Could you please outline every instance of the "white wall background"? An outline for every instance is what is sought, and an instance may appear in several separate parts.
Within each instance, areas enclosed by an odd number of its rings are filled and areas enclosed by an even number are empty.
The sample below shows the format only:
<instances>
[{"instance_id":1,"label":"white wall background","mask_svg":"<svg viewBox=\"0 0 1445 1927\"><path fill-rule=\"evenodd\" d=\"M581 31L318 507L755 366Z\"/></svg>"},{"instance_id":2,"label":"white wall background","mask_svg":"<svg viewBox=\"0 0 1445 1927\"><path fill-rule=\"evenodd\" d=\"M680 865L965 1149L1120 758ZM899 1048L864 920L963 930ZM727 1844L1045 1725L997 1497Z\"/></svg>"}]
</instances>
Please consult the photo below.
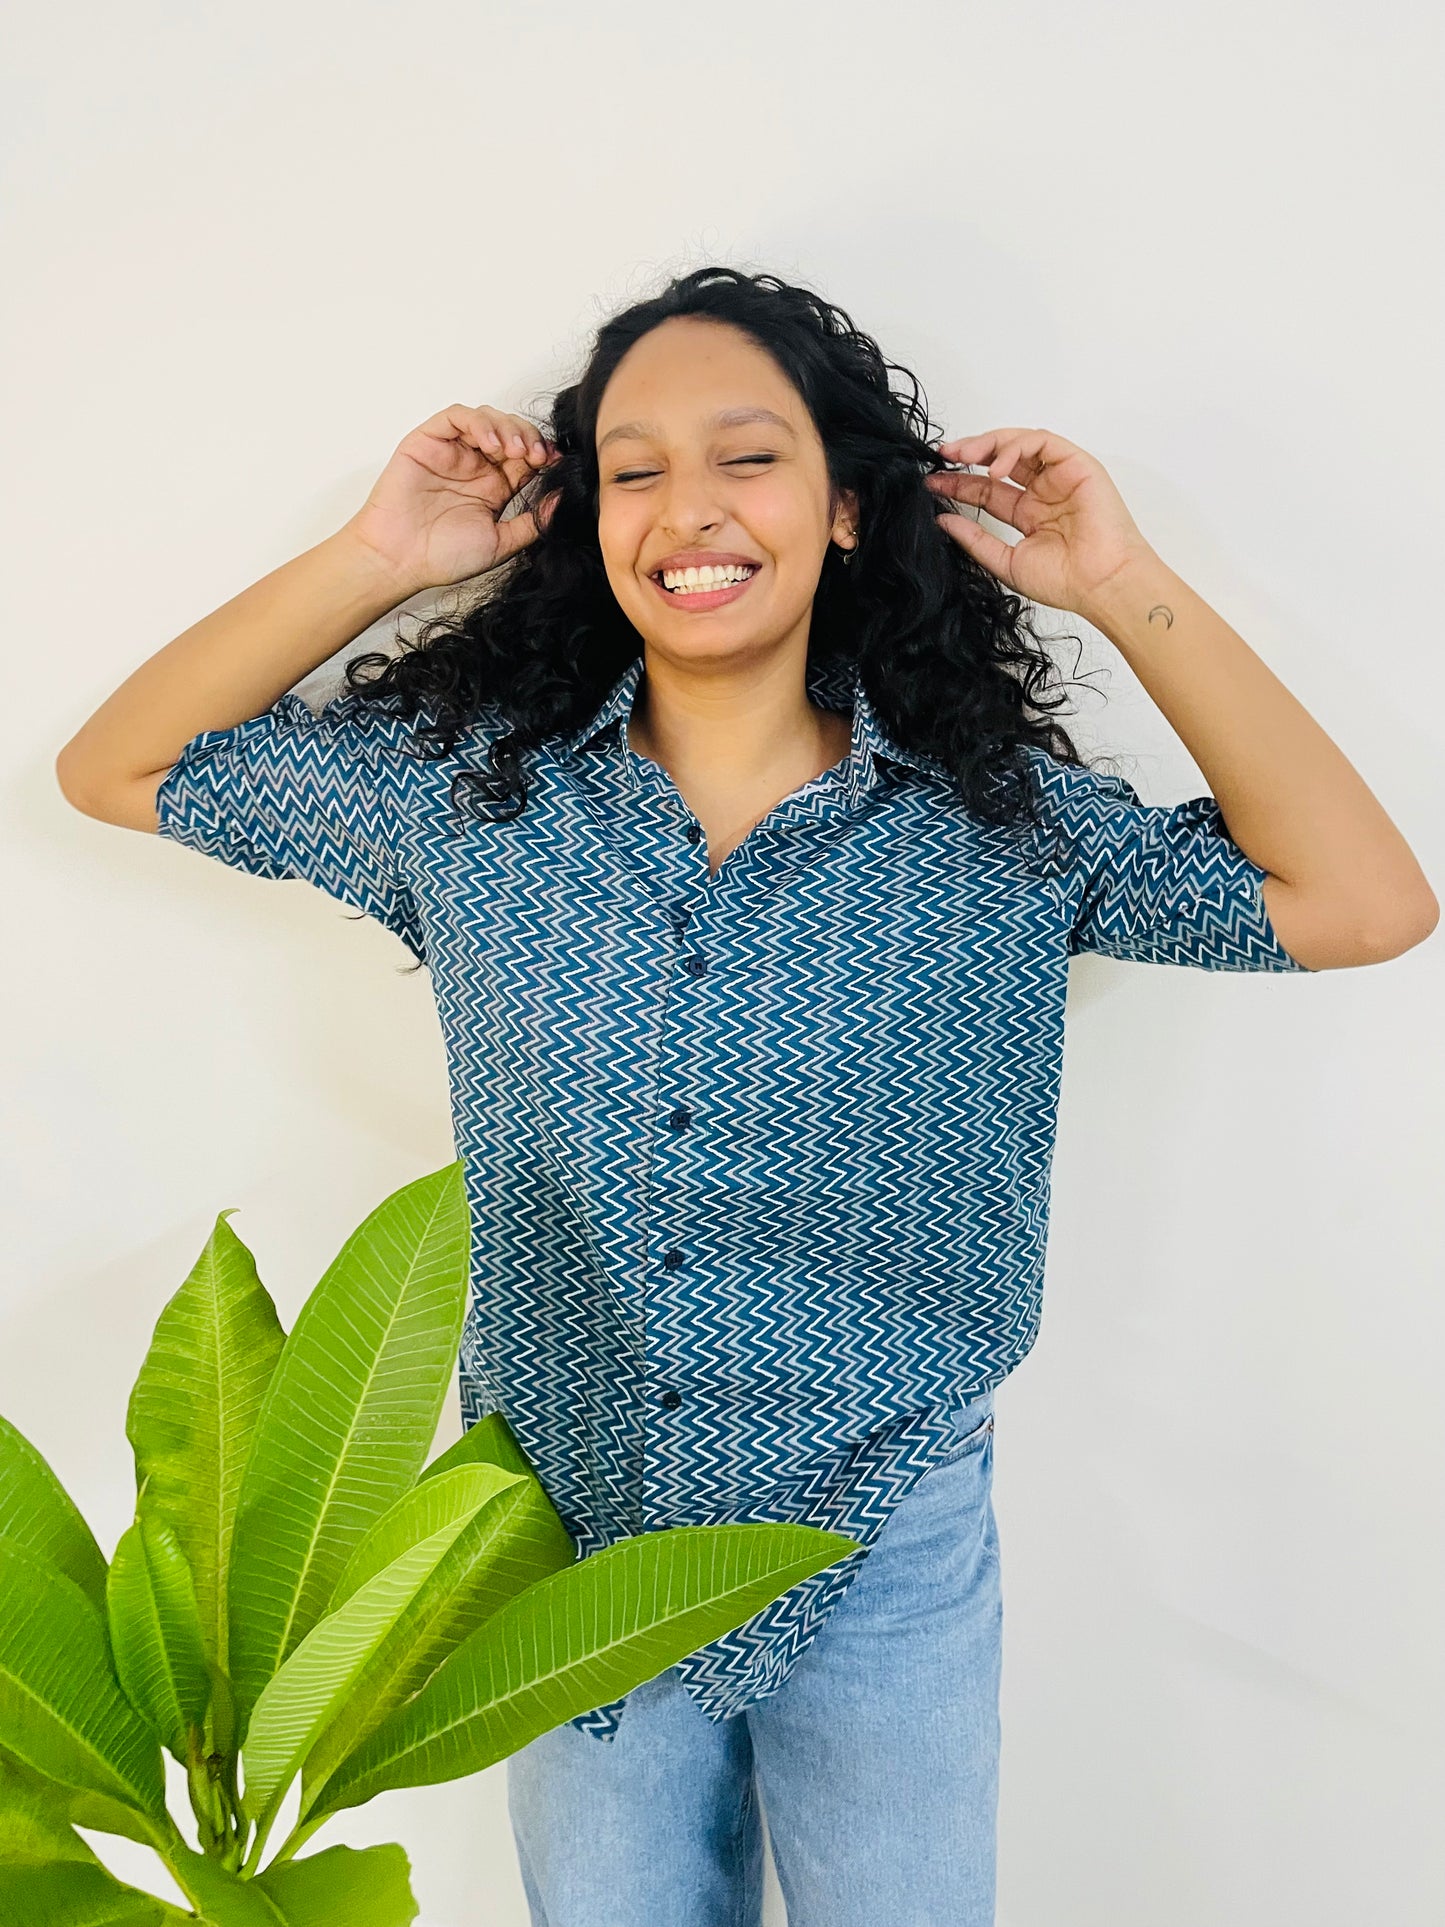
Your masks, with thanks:
<instances>
[{"instance_id":1,"label":"white wall background","mask_svg":"<svg viewBox=\"0 0 1445 1927\"><path fill-rule=\"evenodd\" d=\"M124 1404L158 1312L229 1205L288 1323L350 1228L390 1190L453 1157L440 1028L398 941L306 886L276 887L69 810L53 781L54 753L120 680L173 635L348 517L406 430L455 399L523 410L568 378L591 327L663 275L714 259L807 279L923 378L935 421L953 435L1019 422L1050 426L1103 460L1154 547L1228 618L1346 750L1442 888L1438 587L1441 521L1439 11L1428 4L1035 4L618 5L272 0L208 9L90 1L13 17L3 116L7 157L5 810L7 1184L0 1293L0 1409L47 1453L110 1552L133 1504ZM1007 1598L999 1917L1003 1927L1433 1926L1445 1917L1441 1223L1441 941L1384 965L1298 979L1080 961L1075 964L1043 1337L1000 1396L995 1482ZM386 1796L329 1824L315 1843L402 1840L428 1924L509 1927L527 1920L498 1766L467 1781ZM1201 793L1201 773L1110 645L1088 632L1098 677L1071 724L1089 745L1121 753L1147 801ZM92 1835L118 1872L162 1884L147 1850Z\"/></svg>"}]
</instances>

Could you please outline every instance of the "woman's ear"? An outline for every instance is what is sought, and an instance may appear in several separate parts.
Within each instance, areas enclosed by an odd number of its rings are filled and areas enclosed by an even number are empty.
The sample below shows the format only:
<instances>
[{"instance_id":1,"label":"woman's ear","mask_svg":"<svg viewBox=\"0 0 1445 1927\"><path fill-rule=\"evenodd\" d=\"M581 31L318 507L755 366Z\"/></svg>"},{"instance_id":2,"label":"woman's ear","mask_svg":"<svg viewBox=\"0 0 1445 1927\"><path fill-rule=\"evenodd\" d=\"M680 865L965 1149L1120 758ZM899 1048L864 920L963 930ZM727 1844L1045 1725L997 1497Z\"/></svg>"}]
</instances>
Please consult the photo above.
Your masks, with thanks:
<instances>
[{"instance_id":1,"label":"woman's ear","mask_svg":"<svg viewBox=\"0 0 1445 1927\"><path fill-rule=\"evenodd\" d=\"M858 497L854 491L841 491L839 497L839 505L835 513L832 531L833 538L858 532Z\"/></svg>"}]
</instances>

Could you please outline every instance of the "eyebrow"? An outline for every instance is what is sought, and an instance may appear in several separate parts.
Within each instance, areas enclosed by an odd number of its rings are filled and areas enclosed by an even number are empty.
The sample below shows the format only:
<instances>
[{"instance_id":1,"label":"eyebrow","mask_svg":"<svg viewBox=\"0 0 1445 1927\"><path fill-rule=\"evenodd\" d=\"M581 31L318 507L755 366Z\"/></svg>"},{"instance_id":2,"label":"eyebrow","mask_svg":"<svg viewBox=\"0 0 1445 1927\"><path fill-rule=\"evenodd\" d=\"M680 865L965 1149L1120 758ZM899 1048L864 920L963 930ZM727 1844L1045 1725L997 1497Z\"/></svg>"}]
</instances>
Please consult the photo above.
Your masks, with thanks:
<instances>
[{"instance_id":1,"label":"eyebrow","mask_svg":"<svg viewBox=\"0 0 1445 1927\"><path fill-rule=\"evenodd\" d=\"M795 434L792 424L773 410L759 406L748 406L719 411L705 426L721 427L756 422L764 422L780 427L790 434ZM619 425L609 430L598 445L598 455L611 442L618 439L641 439L662 433L656 425L648 422L633 422Z\"/></svg>"}]
</instances>

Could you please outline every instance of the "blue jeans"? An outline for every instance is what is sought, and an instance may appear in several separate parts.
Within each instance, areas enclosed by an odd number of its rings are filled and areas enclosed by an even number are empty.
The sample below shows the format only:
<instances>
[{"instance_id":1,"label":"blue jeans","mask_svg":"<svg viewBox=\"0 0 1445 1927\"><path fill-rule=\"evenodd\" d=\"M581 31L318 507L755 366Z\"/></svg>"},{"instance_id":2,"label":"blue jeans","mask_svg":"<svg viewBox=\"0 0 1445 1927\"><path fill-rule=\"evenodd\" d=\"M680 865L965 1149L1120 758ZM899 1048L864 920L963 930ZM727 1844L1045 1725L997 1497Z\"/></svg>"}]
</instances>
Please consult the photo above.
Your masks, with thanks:
<instances>
[{"instance_id":1,"label":"blue jeans","mask_svg":"<svg viewBox=\"0 0 1445 1927\"><path fill-rule=\"evenodd\" d=\"M763 1890L763 1815L791 1927L994 1927L1002 1609L998 1543L992 1504L993 1394L988 1391L955 1412L960 1441L926 1471L891 1513L846 1592L776 1692L735 1716L712 1723L690 1699L673 1667L632 1691L615 1738L606 1744L564 1723L507 1758L509 1814L533 1927L760 1927Z\"/></svg>"}]
</instances>

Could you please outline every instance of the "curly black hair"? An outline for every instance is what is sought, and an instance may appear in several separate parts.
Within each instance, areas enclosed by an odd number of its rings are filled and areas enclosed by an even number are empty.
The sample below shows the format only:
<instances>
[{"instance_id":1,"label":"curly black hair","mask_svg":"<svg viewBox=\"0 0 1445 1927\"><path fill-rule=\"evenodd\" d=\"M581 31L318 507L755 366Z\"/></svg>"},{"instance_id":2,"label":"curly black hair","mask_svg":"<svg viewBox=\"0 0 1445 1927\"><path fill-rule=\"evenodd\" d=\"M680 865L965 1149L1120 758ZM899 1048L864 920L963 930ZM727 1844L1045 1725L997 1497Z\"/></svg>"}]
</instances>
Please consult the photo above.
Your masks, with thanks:
<instances>
[{"instance_id":1,"label":"curly black hair","mask_svg":"<svg viewBox=\"0 0 1445 1927\"><path fill-rule=\"evenodd\" d=\"M1049 717L1066 699L1047 692L1056 667L1031 625L1031 607L937 528L938 512L964 512L925 488L924 475L949 466L929 440L930 419L918 380L887 358L841 307L772 275L710 265L682 275L602 323L579 380L556 393L545 429L562 458L526 481L509 507L533 509L541 533L483 579L468 608L422 621L418 639L394 655L363 653L344 666L348 692L411 719L425 709L432 720L415 733L423 754L440 759L488 708L510 727L488 744L488 768L456 772L452 805L490 821L512 820L526 805L525 756L550 738L582 728L641 649L641 638L612 595L598 539L599 475L594 434L601 400L614 370L634 343L669 317L701 316L732 325L770 354L804 400L822 441L831 489L856 491L860 540L849 567L830 543L811 608L808 664L855 663L862 686L893 741L942 765L962 806L994 825L1039 821L1022 745L1031 742L1067 764L1083 763L1067 732ZM894 393L889 371L903 375L911 393Z\"/></svg>"}]
</instances>

